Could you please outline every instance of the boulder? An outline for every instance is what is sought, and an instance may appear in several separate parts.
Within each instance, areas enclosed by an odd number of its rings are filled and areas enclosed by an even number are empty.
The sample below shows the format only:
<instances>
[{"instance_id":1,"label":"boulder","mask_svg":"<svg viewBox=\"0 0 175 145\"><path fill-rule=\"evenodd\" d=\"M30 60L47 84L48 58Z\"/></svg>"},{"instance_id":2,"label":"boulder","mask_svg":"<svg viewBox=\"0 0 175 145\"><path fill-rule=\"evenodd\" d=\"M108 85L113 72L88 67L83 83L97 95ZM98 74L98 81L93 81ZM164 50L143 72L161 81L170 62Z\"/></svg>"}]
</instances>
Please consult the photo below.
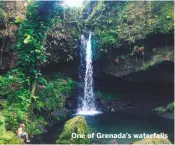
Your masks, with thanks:
<instances>
[{"instance_id":1,"label":"boulder","mask_svg":"<svg viewBox=\"0 0 175 145\"><path fill-rule=\"evenodd\" d=\"M165 107L163 106L158 107L152 110L155 112L155 113L161 117L169 119L174 119L174 102L170 103Z\"/></svg>"},{"instance_id":2,"label":"boulder","mask_svg":"<svg viewBox=\"0 0 175 145\"><path fill-rule=\"evenodd\" d=\"M116 112L115 108L111 108L111 112Z\"/></svg>"},{"instance_id":3,"label":"boulder","mask_svg":"<svg viewBox=\"0 0 175 145\"><path fill-rule=\"evenodd\" d=\"M151 138L147 139L143 139L135 142L132 144L173 144L168 140L170 139L162 138Z\"/></svg>"},{"instance_id":4,"label":"boulder","mask_svg":"<svg viewBox=\"0 0 175 145\"><path fill-rule=\"evenodd\" d=\"M89 130L88 125L84 117L82 116L77 116L69 120L65 123L64 128L61 134L60 134L58 139L56 143L61 144L87 144L89 143L89 139L87 137L88 132L89 134ZM81 136L78 136L80 137L72 138L72 134L74 133ZM83 134L84 136L83 138L82 136Z\"/></svg>"}]
</instances>

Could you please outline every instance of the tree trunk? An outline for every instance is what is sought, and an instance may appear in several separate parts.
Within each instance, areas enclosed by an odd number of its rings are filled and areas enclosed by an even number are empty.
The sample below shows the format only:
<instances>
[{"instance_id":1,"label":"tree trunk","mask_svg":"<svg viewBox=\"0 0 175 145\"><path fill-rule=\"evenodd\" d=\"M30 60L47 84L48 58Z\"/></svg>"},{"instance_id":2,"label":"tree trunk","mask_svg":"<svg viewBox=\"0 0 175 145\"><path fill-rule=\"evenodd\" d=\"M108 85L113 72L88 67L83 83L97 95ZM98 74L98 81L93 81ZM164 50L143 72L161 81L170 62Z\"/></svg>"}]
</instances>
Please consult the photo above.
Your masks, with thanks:
<instances>
[{"instance_id":1,"label":"tree trunk","mask_svg":"<svg viewBox=\"0 0 175 145\"><path fill-rule=\"evenodd\" d=\"M31 101L31 103L32 105L32 98L34 98L35 94L36 87L37 81L35 79L32 84L32 88L30 97ZM31 105L31 112L33 112L33 106Z\"/></svg>"},{"instance_id":2,"label":"tree trunk","mask_svg":"<svg viewBox=\"0 0 175 145\"><path fill-rule=\"evenodd\" d=\"M36 80L34 80L32 86L31 95L31 99L35 94L36 84Z\"/></svg>"}]
</instances>

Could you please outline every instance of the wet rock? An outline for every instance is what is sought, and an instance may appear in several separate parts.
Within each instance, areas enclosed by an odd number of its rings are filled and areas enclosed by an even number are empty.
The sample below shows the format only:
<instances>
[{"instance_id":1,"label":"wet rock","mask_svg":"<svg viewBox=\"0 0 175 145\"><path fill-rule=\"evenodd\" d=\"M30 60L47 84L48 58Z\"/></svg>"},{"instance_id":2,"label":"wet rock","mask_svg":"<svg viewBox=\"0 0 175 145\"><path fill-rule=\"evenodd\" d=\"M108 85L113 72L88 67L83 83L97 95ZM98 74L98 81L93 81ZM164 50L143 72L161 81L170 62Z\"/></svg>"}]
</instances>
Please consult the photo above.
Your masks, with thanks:
<instances>
[{"instance_id":1,"label":"wet rock","mask_svg":"<svg viewBox=\"0 0 175 145\"><path fill-rule=\"evenodd\" d=\"M137 72L124 76L123 79L129 82L155 82L164 81L168 82L173 83L174 71L173 69L174 63L173 61L160 61L149 68L145 70L141 70Z\"/></svg>"},{"instance_id":2,"label":"wet rock","mask_svg":"<svg viewBox=\"0 0 175 145\"><path fill-rule=\"evenodd\" d=\"M174 119L174 102L172 103L170 103L166 106L168 107L161 106L154 109L153 108L153 112L154 112L161 117L169 119Z\"/></svg>"},{"instance_id":3,"label":"wet rock","mask_svg":"<svg viewBox=\"0 0 175 145\"><path fill-rule=\"evenodd\" d=\"M112 107L111 112L116 112L115 108L113 108Z\"/></svg>"},{"instance_id":4,"label":"wet rock","mask_svg":"<svg viewBox=\"0 0 175 145\"><path fill-rule=\"evenodd\" d=\"M104 112L106 112L110 109L105 108L103 105L103 104L99 98L98 99L97 97L96 101L95 105L96 103L96 108L101 111Z\"/></svg>"},{"instance_id":5,"label":"wet rock","mask_svg":"<svg viewBox=\"0 0 175 145\"><path fill-rule=\"evenodd\" d=\"M52 113L52 117L58 121L63 122L69 119L72 114L72 111L68 110L65 108L63 109L57 110Z\"/></svg>"},{"instance_id":6,"label":"wet rock","mask_svg":"<svg viewBox=\"0 0 175 145\"><path fill-rule=\"evenodd\" d=\"M169 119L174 119L174 113L166 113L162 115L159 116L161 117Z\"/></svg>"},{"instance_id":7,"label":"wet rock","mask_svg":"<svg viewBox=\"0 0 175 145\"><path fill-rule=\"evenodd\" d=\"M66 99L65 108L71 110L73 110L77 108L77 102L78 102L77 98L70 97Z\"/></svg>"},{"instance_id":8,"label":"wet rock","mask_svg":"<svg viewBox=\"0 0 175 145\"><path fill-rule=\"evenodd\" d=\"M118 143L114 138L112 141L111 139L111 144L116 144L117 145Z\"/></svg>"},{"instance_id":9,"label":"wet rock","mask_svg":"<svg viewBox=\"0 0 175 145\"><path fill-rule=\"evenodd\" d=\"M135 104L134 103L129 101L126 105L126 107L132 107L130 108L135 107Z\"/></svg>"}]
</instances>

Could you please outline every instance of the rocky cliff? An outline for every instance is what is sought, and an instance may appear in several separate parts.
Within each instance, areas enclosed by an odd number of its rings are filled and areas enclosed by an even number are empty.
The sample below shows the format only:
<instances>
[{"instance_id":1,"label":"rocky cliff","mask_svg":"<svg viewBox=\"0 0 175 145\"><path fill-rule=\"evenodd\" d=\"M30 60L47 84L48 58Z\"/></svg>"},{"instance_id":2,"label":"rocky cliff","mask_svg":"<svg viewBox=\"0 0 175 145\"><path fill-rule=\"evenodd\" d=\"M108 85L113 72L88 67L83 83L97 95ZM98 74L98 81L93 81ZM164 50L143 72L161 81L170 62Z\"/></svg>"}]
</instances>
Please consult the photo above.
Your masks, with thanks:
<instances>
[{"instance_id":1,"label":"rocky cliff","mask_svg":"<svg viewBox=\"0 0 175 145\"><path fill-rule=\"evenodd\" d=\"M12 68L16 65L17 54L15 53L16 41L16 34L21 22L25 19L25 15L27 4L27 2L23 1L6 1L0 3L0 43L0 72L2 72L7 69Z\"/></svg>"}]
</instances>

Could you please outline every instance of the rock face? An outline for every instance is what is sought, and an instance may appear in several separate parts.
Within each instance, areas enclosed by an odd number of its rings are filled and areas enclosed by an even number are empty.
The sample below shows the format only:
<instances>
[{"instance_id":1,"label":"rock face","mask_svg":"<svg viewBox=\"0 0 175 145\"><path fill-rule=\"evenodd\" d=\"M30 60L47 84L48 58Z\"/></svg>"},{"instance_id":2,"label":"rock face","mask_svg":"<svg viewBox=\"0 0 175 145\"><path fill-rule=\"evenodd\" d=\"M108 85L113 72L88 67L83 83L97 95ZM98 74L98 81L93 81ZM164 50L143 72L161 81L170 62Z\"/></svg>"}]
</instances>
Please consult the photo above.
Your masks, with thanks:
<instances>
[{"instance_id":1,"label":"rock face","mask_svg":"<svg viewBox=\"0 0 175 145\"><path fill-rule=\"evenodd\" d=\"M17 54L13 51L11 51L15 48L16 42L16 36L17 30L19 27L18 21L20 20L24 20L25 18L26 9L27 5L27 2L23 1L2 1L0 4L0 44L0 71L15 67L16 62L17 58Z\"/></svg>"},{"instance_id":2,"label":"rock face","mask_svg":"<svg viewBox=\"0 0 175 145\"><path fill-rule=\"evenodd\" d=\"M119 74L119 70L115 68L113 72L101 70L98 78L95 78L95 85L98 89L104 93L109 94L115 94L115 98L112 100L104 100L102 96L97 96L100 100L102 104L106 111L110 112L119 111L149 116L155 114L152 110L157 107L166 105L174 100L174 82L173 84L174 76L174 66L173 57L169 60L160 60L164 57L158 57L158 59L156 55L156 60L154 60L155 63L143 69L142 70L140 65L140 68L136 71L129 71L129 68L125 68L128 70L126 74L123 65L121 72L125 75L121 76ZM162 51L159 55L163 55L163 51L167 55L169 56L174 53L169 50L159 50ZM168 114L163 114L162 118L163 117L167 118L174 118L168 111Z\"/></svg>"},{"instance_id":3,"label":"rock face","mask_svg":"<svg viewBox=\"0 0 175 145\"><path fill-rule=\"evenodd\" d=\"M146 145L151 144L172 144L168 139L162 138L152 138L148 139L143 139L135 142L132 144L148 144Z\"/></svg>"},{"instance_id":4,"label":"rock face","mask_svg":"<svg viewBox=\"0 0 175 145\"><path fill-rule=\"evenodd\" d=\"M67 121L62 132L59 136L59 138L56 143L61 144L87 144L89 139L87 137L88 132L89 134L89 129L86 121L84 117L80 116L77 116ZM83 135L84 133L85 137L80 137L80 135L78 139L78 137L72 138L72 133L79 134Z\"/></svg>"},{"instance_id":5,"label":"rock face","mask_svg":"<svg viewBox=\"0 0 175 145\"><path fill-rule=\"evenodd\" d=\"M100 63L98 69L100 66L100 72L102 72L108 75L112 75L117 77L121 77L126 76L139 71L145 70L151 66L152 66L157 63L164 61L169 61L173 62L174 60L174 42L173 37L174 37L173 33L169 33L171 34L155 34L152 36L148 36L145 40L141 40L144 42L139 42L144 46L143 49L143 55L138 54L140 53L135 54L135 50L133 53L134 48L137 44L131 47L131 50L124 51L123 52L124 47L123 47L113 50L115 52L110 53L110 57L107 59L104 58L104 60L99 62Z\"/></svg>"},{"instance_id":6,"label":"rock face","mask_svg":"<svg viewBox=\"0 0 175 145\"><path fill-rule=\"evenodd\" d=\"M144 82L168 82L173 83L174 71L174 65L173 61L162 61L160 62L159 62L155 64L149 68L145 70L139 71L137 73L133 73L124 77L123 79L129 82L137 82L135 83Z\"/></svg>"},{"instance_id":7,"label":"rock face","mask_svg":"<svg viewBox=\"0 0 175 145\"><path fill-rule=\"evenodd\" d=\"M117 97L110 100L107 99L103 96L97 95L98 99L98 103L99 101L100 103L97 108L99 108L104 112L124 112L132 114L135 114L143 116L149 116L157 114L165 118L173 119L173 113L167 110L175 110L173 109L172 109L172 105L170 105L169 109L165 109L168 111L161 113L161 114L153 110L156 108L162 106L164 106L172 102L173 100L173 96L169 98L168 99L167 94L154 93L150 92L144 93L138 93L136 90L136 93L132 93L128 92L124 94L124 93L117 94L116 96ZM160 111L163 109L159 109Z\"/></svg>"}]
</instances>

